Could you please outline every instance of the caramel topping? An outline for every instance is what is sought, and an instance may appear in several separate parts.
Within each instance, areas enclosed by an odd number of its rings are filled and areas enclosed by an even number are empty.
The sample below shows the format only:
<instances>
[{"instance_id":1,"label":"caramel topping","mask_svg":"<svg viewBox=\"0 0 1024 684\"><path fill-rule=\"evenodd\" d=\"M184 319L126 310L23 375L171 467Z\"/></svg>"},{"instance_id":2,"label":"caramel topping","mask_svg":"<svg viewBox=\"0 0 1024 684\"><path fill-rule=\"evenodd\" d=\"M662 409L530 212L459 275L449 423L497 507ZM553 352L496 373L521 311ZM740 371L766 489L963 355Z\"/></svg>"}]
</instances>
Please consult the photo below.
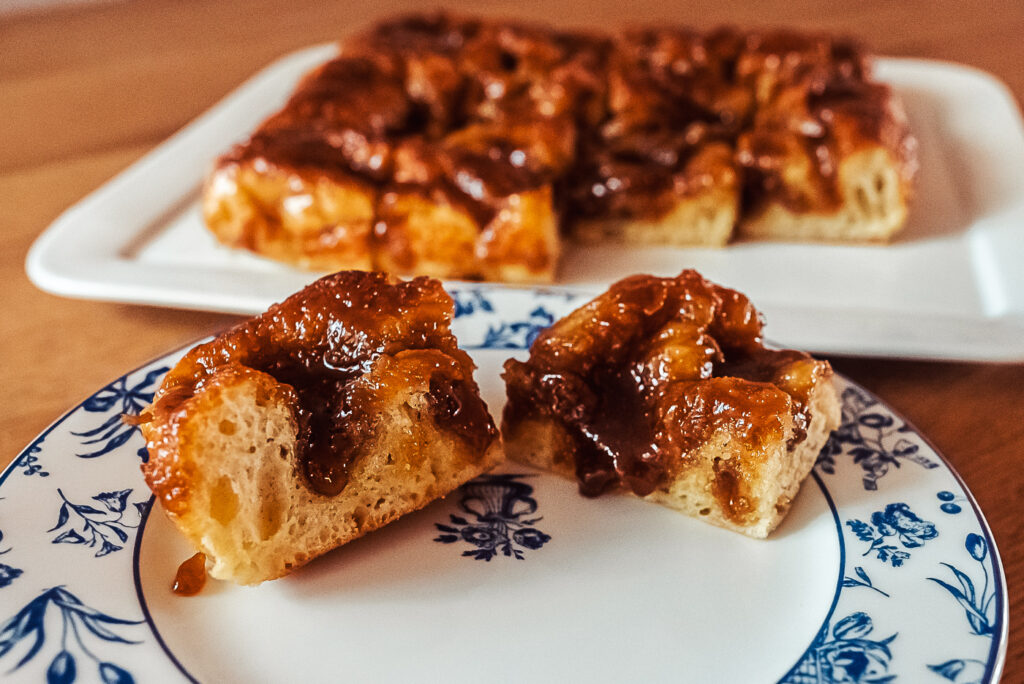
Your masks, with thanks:
<instances>
[{"instance_id":1,"label":"caramel topping","mask_svg":"<svg viewBox=\"0 0 1024 684\"><path fill-rule=\"evenodd\" d=\"M248 143L233 150L224 161L252 160L339 175L353 174L385 190L399 188L467 209L482 231L496 215L504 198L548 185L555 189L554 203L567 219L660 218L680 201L738 173L742 178L742 212L752 213L773 200L795 211L832 210L840 205L836 164L848 150L837 149L836 126L854 126L862 140L888 147L911 175L913 150L903 121L891 111L889 89L871 82L865 53L849 41L811 34L723 29L704 34L685 29L665 28L626 32L613 38L512 23L496 23L434 14L387 21L346 42L342 55L304 79L284 109L264 123ZM725 145L728 152L693 162L709 144ZM410 157L408 147L422 150Z\"/></svg>"},{"instance_id":2,"label":"caramel topping","mask_svg":"<svg viewBox=\"0 0 1024 684\"><path fill-rule=\"evenodd\" d=\"M661 486L667 477L687 467L687 452L708 441L722 427L756 454L767 442L781 438L786 428L781 417L790 411L797 427L791 446L802 440L809 420L807 403L811 390L825 369L802 352L769 350L763 346L761 317L743 294L709 283L692 270L672 279L637 275L614 284L609 290L538 335L527 362L509 360L504 367L509 397L505 418L512 423L522 418L516 412L540 411L564 425L577 446L574 456L581 493L593 496L618 485L642 496ZM742 476L726 463L716 465L715 495L729 514L741 517L745 510Z\"/></svg>"},{"instance_id":3,"label":"caramel topping","mask_svg":"<svg viewBox=\"0 0 1024 684\"><path fill-rule=\"evenodd\" d=\"M207 577L206 568L206 556L201 552L194 555L182 563L177 570L172 588L173 593L180 596L194 596L201 592L205 585Z\"/></svg>"},{"instance_id":4,"label":"caramel topping","mask_svg":"<svg viewBox=\"0 0 1024 684\"><path fill-rule=\"evenodd\" d=\"M230 372L264 372L282 383L282 392L292 404L298 428L298 462L312 491L329 496L342 492L361 445L373 434L378 416L373 409L382 398L417 383L427 383L436 419L482 451L497 433L482 401L472 391L471 362L448 330L454 305L438 281L423 277L400 283L381 273L342 272L318 280L308 288L206 344L194 348L168 375L154 399L153 414L171 414L206 384ZM418 372L402 374L409 363L417 363Z\"/></svg>"},{"instance_id":5,"label":"caramel topping","mask_svg":"<svg viewBox=\"0 0 1024 684\"><path fill-rule=\"evenodd\" d=\"M297 400L294 408L299 427L300 458L306 479L314 491L330 496L340 493L348 482L349 470L357 453L358 446L369 437L374 425L373 416L365 414L365 401L359 400L355 373L337 369L325 364L305 365L294 363L290 359L275 362L263 369L277 380L296 388Z\"/></svg>"},{"instance_id":6,"label":"caramel topping","mask_svg":"<svg viewBox=\"0 0 1024 684\"><path fill-rule=\"evenodd\" d=\"M465 379L436 371L430 376L429 391L430 409L435 420L448 425L468 442L475 451L482 452L496 436L496 429L484 403L477 397L473 389Z\"/></svg>"}]
</instances>

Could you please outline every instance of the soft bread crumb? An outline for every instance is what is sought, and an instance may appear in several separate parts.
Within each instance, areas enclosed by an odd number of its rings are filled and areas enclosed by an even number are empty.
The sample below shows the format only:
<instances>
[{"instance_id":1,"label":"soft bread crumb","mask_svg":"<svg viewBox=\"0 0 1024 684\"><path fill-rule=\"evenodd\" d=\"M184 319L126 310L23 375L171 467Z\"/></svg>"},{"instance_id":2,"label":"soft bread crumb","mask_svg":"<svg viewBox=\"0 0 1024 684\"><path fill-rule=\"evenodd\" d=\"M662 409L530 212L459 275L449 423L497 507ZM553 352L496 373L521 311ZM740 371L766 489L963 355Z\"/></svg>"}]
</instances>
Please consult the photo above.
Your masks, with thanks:
<instances>
[{"instance_id":1,"label":"soft bread crumb","mask_svg":"<svg viewBox=\"0 0 1024 684\"><path fill-rule=\"evenodd\" d=\"M427 409L425 387L412 387L382 407L372 439L360 447L348 484L338 496L328 497L312 492L303 480L296 462L297 427L292 410L271 376L255 371L216 382L183 405L174 452L179 468L192 474L183 485L187 494L170 517L212 562L211 576L250 585L282 576L321 554L377 528L448 493L503 460L502 448L496 439L483 454L472 454L458 437L434 423ZM155 450L157 459L170 445L162 444ZM227 423L234 427L227 435L222 429ZM256 399L262 395L271 398L262 404Z\"/></svg>"}]
</instances>

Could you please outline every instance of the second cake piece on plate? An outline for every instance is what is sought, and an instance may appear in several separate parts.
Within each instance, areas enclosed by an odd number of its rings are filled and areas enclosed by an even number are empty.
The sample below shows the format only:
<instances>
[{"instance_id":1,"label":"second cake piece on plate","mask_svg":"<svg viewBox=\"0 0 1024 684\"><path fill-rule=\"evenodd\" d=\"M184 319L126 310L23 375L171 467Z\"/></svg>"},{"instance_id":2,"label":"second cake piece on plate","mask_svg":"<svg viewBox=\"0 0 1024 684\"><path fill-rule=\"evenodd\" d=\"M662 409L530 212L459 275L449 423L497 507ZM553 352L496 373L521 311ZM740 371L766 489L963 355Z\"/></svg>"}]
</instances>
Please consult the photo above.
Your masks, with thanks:
<instances>
[{"instance_id":1,"label":"second cake piece on plate","mask_svg":"<svg viewBox=\"0 0 1024 684\"><path fill-rule=\"evenodd\" d=\"M693 270L672 278L634 276L617 282L606 292L554 324L534 340L528 361L509 360L504 367L508 397L502 428L508 457L578 480L581 493L593 497L608 490L621 489L752 537L764 538L780 523L831 431L839 425L839 405L830 365L799 351L770 349L763 346L761 316L743 294L708 282Z\"/></svg>"}]
</instances>

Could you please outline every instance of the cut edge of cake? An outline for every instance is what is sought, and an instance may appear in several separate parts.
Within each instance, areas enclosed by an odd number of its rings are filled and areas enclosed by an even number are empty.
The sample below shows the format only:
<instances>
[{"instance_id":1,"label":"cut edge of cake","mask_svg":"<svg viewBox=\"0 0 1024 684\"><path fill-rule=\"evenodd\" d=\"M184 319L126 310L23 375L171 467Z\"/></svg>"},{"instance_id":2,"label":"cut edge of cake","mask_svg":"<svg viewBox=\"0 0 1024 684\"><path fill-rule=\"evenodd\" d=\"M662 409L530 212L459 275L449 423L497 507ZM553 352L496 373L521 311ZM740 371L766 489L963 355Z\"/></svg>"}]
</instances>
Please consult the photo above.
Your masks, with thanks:
<instances>
[{"instance_id":1,"label":"cut edge of cake","mask_svg":"<svg viewBox=\"0 0 1024 684\"><path fill-rule=\"evenodd\" d=\"M837 392L831 382L817 384L809 400L811 420L804 439L790 451L788 444L793 435L793 418L788 414L780 416L785 425L783 437L766 446L762 462L743 463L745 448L725 430L716 431L710 439L686 455L687 465L649 495L639 498L668 507L705 522L755 538L765 539L784 518L803 481L807 478L831 432L840 425L840 406ZM569 480L576 480L573 438L558 421L538 413L511 426L503 422L502 431L508 459L551 472ZM750 524L739 524L726 514L711 492L716 459L740 459L740 468L756 466L757 472L751 472L755 503ZM635 496L626 490L619 491Z\"/></svg>"}]
</instances>

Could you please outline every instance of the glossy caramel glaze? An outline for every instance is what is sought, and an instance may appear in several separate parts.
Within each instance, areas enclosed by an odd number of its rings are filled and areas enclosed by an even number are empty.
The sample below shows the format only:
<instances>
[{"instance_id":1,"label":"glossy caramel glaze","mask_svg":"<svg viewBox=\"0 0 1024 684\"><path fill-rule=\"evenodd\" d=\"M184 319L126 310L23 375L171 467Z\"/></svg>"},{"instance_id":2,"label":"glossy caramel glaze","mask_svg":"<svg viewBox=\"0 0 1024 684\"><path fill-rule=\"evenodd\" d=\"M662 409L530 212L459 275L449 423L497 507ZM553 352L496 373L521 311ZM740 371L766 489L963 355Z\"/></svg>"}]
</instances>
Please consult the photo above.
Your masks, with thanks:
<instances>
[{"instance_id":1,"label":"glossy caramel glaze","mask_svg":"<svg viewBox=\"0 0 1024 684\"><path fill-rule=\"evenodd\" d=\"M569 191L570 215L586 218L656 216L668 212L678 199L700 189L704 169L688 169L688 163L705 144L732 140L749 105L731 83L726 63L728 57L716 54L702 35L688 30L651 30L628 32L619 37L608 64L607 112L600 125L585 132L582 150Z\"/></svg>"},{"instance_id":2,"label":"glossy caramel glaze","mask_svg":"<svg viewBox=\"0 0 1024 684\"><path fill-rule=\"evenodd\" d=\"M883 145L902 163L907 183L913 171L913 147L903 121L891 111L889 88L871 82L866 54L851 42L822 35L725 29L702 33L686 29L664 28L626 32L612 38L515 23L500 23L437 14L408 16L382 23L346 42L342 55L305 78L285 107L220 163L258 162L370 180L382 193L409 192L466 210L482 231L500 211L507 197L549 186L555 188L554 203L565 220L661 217L679 201L741 175L743 212L751 213L774 201L798 212L835 211L841 202L836 169L852 145ZM389 241L395 216L383 210L377 222L376 236ZM711 144L727 146L725 155L698 155ZM785 172L793 166L808 169L796 183ZM837 127L854 130L852 141L836 134Z\"/></svg>"},{"instance_id":3,"label":"glossy caramel glaze","mask_svg":"<svg viewBox=\"0 0 1024 684\"><path fill-rule=\"evenodd\" d=\"M868 59L858 46L846 40L787 31L753 32L725 28L706 34L683 29L654 29L627 33L618 40L609 67L608 115L601 126L587 133L568 196L570 216L589 218L655 216L668 212L679 198L703 190L721 169L689 166L690 160L708 144L725 143L736 151L732 162L743 178L743 213L754 213L769 202L777 202L796 212L832 211L841 204L837 170L850 141L835 139L836 118L847 120L856 130L856 143L883 145L900 161L908 184L914 169L912 144L904 122L889 109L892 95L888 87L869 82ZM785 181L787 169L809 164L808 179L794 188Z\"/></svg>"},{"instance_id":4,"label":"glossy caramel glaze","mask_svg":"<svg viewBox=\"0 0 1024 684\"><path fill-rule=\"evenodd\" d=\"M386 186L411 186L427 196L438 187L477 213L493 212L495 202L513 194L544 186L566 167L574 145L574 119L600 107L601 77L598 70L607 41L538 27L459 20L440 15L406 17L379 25L347 42L343 54L304 78L284 109L264 123L250 141L233 149L221 163L255 161L301 169L322 169L329 174L355 174ZM399 145L430 146L430 158L411 181L407 167L395 166L393 156Z\"/></svg>"},{"instance_id":5,"label":"glossy caramel glaze","mask_svg":"<svg viewBox=\"0 0 1024 684\"><path fill-rule=\"evenodd\" d=\"M528 361L509 360L505 366L508 400L504 417L506 428L538 415L557 421L572 437L574 449L572 456L581 492L592 497L618 485L642 496L650 493L688 467L687 454L724 428L756 457L765 443L783 438L787 413L793 416L790 449L803 439L809 419L808 399L815 384L831 375L828 365L800 352L771 350L763 347L761 316L744 295L708 282L693 270L672 279L638 275L618 282L606 292L542 332L532 344ZM742 476L726 461L716 465L714 494L728 514L742 519L742 498L736 494Z\"/></svg>"},{"instance_id":6,"label":"glossy caramel glaze","mask_svg":"<svg viewBox=\"0 0 1024 684\"><path fill-rule=\"evenodd\" d=\"M266 312L191 350L167 375L149 411L150 420L173 424L173 415L187 407L187 401L226 373L262 372L271 375L280 385L282 395L293 407L299 435L296 459L308 485L321 495L335 495L345 487L353 460L376 427L377 407L382 398L416 384L428 384L427 399L433 419L482 452L497 434L472 378L472 363L448 330L454 305L438 281L423 277L401 283L382 273L342 272L321 279ZM154 490L161 488L161 473L146 471ZM396 360L403 360L399 370L394 370Z\"/></svg>"}]
</instances>

